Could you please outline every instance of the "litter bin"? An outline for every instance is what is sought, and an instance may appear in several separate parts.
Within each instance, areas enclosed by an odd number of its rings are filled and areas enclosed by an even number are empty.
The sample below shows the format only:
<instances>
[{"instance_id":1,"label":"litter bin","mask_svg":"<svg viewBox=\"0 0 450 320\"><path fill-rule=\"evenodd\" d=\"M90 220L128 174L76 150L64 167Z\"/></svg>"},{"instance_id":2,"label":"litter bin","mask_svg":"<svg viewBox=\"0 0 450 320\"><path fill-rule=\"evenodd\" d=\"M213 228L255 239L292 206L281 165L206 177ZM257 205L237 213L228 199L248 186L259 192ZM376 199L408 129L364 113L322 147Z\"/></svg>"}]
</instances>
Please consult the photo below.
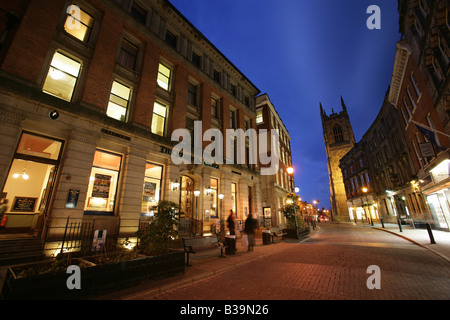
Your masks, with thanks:
<instances>
[{"instance_id":1,"label":"litter bin","mask_svg":"<svg viewBox=\"0 0 450 320\"><path fill-rule=\"evenodd\" d=\"M226 254L228 255L232 255L236 254L236 236L234 235L228 235L226 236L225 237L225 244L227 247L225 251Z\"/></svg>"},{"instance_id":2,"label":"litter bin","mask_svg":"<svg viewBox=\"0 0 450 320\"><path fill-rule=\"evenodd\" d=\"M270 243L270 231L268 230L262 230L262 237L263 245L269 245Z\"/></svg>"}]
</instances>

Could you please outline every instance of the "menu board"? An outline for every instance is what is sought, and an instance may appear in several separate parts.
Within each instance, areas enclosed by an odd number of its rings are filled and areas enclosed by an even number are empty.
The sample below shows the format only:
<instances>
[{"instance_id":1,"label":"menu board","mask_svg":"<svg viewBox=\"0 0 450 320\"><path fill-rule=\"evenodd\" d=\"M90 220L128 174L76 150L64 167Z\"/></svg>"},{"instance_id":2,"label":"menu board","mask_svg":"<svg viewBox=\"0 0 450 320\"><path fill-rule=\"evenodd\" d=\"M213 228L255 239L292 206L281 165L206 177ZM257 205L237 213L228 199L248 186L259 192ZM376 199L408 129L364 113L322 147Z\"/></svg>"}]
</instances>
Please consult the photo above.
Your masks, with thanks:
<instances>
[{"instance_id":1,"label":"menu board","mask_svg":"<svg viewBox=\"0 0 450 320\"><path fill-rule=\"evenodd\" d=\"M38 198L34 197L15 197L11 211L14 212L34 212Z\"/></svg>"}]
</instances>

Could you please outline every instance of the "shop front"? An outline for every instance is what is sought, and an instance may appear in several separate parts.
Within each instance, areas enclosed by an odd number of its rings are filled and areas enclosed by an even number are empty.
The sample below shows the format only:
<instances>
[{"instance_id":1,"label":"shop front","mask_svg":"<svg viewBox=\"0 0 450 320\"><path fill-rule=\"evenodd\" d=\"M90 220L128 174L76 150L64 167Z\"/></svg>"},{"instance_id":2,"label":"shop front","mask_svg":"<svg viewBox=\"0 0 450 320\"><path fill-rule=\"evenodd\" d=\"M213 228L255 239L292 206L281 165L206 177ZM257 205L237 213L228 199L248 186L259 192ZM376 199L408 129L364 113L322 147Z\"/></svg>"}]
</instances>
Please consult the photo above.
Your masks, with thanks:
<instances>
[{"instance_id":1,"label":"shop front","mask_svg":"<svg viewBox=\"0 0 450 320\"><path fill-rule=\"evenodd\" d=\"M9 169L3 189L1 193L1 198L6 200L6 204L7 208L5 213L7 217L6 223L4 227L0 232L4 234L19 234L40 235L43 229L44 223L50 204L52 191L54 187L64 143L63 141L49 137L36 134L29 132L22 132L21 136Z\"/></svg>"},{"instance_id":2,"label":"shop front","mask_svg":"<svg viewBox=\"0 0 450 320\"><path fill-rule=\"evenodd\" d=\"M429 168L419 175L419 182L422 189L422 192L425 198L431 213L430 221L433 225L434 228L443 230L450 231L450 158L446 152L431 164Z\"/></svg>"}]
</instances>

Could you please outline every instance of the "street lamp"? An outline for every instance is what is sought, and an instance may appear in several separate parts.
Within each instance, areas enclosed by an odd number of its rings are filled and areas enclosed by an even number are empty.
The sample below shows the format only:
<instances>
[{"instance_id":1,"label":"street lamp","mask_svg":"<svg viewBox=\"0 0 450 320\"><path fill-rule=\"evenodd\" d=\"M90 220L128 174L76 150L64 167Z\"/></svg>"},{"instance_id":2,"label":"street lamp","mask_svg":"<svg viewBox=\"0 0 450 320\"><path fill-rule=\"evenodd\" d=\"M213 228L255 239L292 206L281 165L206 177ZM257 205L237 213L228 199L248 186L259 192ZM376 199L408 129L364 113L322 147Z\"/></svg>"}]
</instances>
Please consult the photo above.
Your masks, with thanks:
<instances>
[{"instance_id":1,"label":"street lamp","mask_svg":"<svg viewBox=\"0 0 450 320\"><path fill-rule=\"evenodd\" d=\"M363 186L362 191L365 195L365 197L364 206L367 202L368 205L368 200L367 196L368 188ZM367 205L367 210L369 214L367 214L365 209L364 207L365 216L366 214L366 219L368 219L370 223L371 220L369 207Z\"/></svg>"},{"instance_id":2,"label":"street lamp","mask_svg":"<svg viewBox=\"0 0 450 320\"><path fill-rule=\"evenodd\" d=\"M197 229L198 229L197 225L198 221L198 198L200 194L200 191L199 190L195 190L194 193L194 195L196 199L196 218L195 227L194 231L195 229L195 234L197 234Z\"/></svg>"},{"instance_id":3,"label":"street lamp","mask_svg":"<svg viewBox=\"0 0 450 320\"><path fill-rule=\"evenodd\" d=\"M294 183L293 178L294 168L292 167L288 167L286 170L289 176L290 184L291 188L291 192L294 192ZM298 227L296 213L296 205L295 200L293 205L294 211L294 219L297 232L298 232Z\"/></svg>"},{"instance_id":4,"label":"street lamp","mask_svg":"<svg viewBox=\"0 0 450 320\"><path fill-rule=\"evenodd\" d=\"M223 204L224 194L219 194L218 197L220 200L220 230L221 238L222 240L222 235L224 235L225 228L224 224L223 213Z\"/></svg>"}]
</instances>

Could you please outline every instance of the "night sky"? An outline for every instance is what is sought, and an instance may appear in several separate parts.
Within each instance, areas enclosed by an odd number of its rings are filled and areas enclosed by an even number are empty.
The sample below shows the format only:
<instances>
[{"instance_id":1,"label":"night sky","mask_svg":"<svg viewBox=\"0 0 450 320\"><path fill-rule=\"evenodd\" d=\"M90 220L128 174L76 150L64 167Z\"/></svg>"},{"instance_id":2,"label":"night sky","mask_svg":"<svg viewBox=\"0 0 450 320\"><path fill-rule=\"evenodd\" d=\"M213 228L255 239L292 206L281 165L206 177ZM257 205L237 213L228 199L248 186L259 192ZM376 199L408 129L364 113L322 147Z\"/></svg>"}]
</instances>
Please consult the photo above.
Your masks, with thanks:
<instances>
[{"instance_id":1,"label":"night sky","mask_svg":"<svg viewBox=\"0 0 450 320\"><path fill-rule=\"evenodd\" d=\"M169 0L172 4L254 84L264 93L268 94L290 134L291 139L292 159L295 171L295 183L300 189L299 195L309 203L318 198L320 207L330 208L328 176L319 107L321 102L327 114L341 111L340 97L342 96L347 107L356 141L360 140L375 119L381 107L391 79L397 42L400 38L398 23L397 1L391 0ZM370 5L377 5L381 10L381 29L368 30L366 22L371 15L365 12Z\"/></svg>"}]
</instances>

